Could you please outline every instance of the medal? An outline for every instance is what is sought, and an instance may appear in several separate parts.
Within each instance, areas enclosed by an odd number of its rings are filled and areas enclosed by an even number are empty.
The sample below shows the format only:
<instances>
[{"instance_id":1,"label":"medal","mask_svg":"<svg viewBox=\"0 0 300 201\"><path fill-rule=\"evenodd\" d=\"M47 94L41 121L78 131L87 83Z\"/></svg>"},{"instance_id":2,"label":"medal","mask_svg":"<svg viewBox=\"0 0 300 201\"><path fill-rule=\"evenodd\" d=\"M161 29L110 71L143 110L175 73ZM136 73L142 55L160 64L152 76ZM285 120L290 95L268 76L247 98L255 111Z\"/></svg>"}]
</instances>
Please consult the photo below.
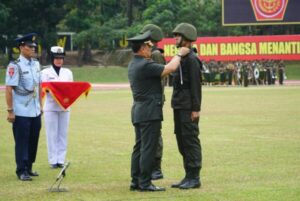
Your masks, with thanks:
<instances>
[{"instance_id":1,"label":"medal","mask_svg":"<svg viewBox=\"0 0 300 201\"><path fill-rule=\"evenodd\" d=\"M36 90L37 92L37 87L34 87L33 94L33 98L35 98L37 94Z\"/></svg>"}]
</instances>

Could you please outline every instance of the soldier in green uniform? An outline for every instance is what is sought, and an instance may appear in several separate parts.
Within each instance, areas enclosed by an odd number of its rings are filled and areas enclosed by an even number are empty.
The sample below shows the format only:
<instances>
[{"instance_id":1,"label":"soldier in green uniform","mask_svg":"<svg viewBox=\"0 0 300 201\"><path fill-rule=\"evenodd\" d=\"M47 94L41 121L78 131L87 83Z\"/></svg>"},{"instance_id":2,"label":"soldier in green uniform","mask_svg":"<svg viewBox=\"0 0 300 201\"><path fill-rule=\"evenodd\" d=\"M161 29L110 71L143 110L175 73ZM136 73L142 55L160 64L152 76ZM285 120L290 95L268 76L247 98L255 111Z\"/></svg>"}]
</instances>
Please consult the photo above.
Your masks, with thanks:
<instances>
[{"instance_id":1,"label":"soldier in green uniform","mask_svg":"<svg viewBox=\"0 0 300 201\"><path fill-rule=\"evenodd\" d=\"M148 31L145 33L132 38L128 39L131 43L134 56L128 67L128 76L133 97L134 100L131 112L131 117L133 125L135 129L135 144L133 148L131 163L131 179L130 190L151 191L164 191L164 188L153 185L151 181L151 177L155 156L160 135L161 125L161 121L163 120L162 107L162 93L161 78L176 70L180 63L181 57L189 52L189 48L180 48L178 54L166 65L159 64L151 60L151 50L152 44L150 40L152 32Z\"/></svg>"},{"instance_id":2,"label":"soldier in green uniform","mask_svg":"<svg viewBox=\"0 0 300 201\"><path fill-rule=\"evenodd\" d=\"M144 33L148 31L151 31L151 41L153 44L153 46L151 50L151 58L154 62L165 65L166 61L163 55L159 49L157 47L157 43L162 40L163 36L163 32L162 32L161 28L156 25L152 24L148 24L142 28L141 34L142 33ZM152 180L156 180L164 178L161 169L161 165L163 150L163 142L162 137L160 134L157 150L155 156L154 167L152 173ZM162 94L163 92L162 101L162 105L163 105L165 101L164 88L165 79L168 77L166 75L162 80Z\"/></svg>"},{"instance_id":3,"label":"soldier in green uniform","mask_svg":"<svg viewBox=\"0 0 300 201\"><path fill-rule=\"evenodd\" d=\"M232 61L228 62L226 69L228 77L228 85L232 85L233 75L234 69L234 65Z\"/></svg>"},{"instance_id":4,"label":"soldier in green uniform","mask_svg":"<svg viewBox=\"0 0 300 201\"><path fill-rule=\"evenodd\" d=\"M268 85L271 85L272 83L272 64L271 60L269 60L265 63L266 73L266 80Z\"/></svg>"},{"instance_id":5,"label":"soldier in green uniform","mask_svg":"<svg viewBox=\"0 0 300 201\"><path fill-rule=\"evenodd\" d=\"M244 61L243 64L242 68L243 82L244 87L248 87L249 81L248 77L249 75L248 65L249 65L248 61Z\"/></svg>"},{"instance_id":6,"label":"soldier in green uniform","mask_svg":"<svg viewBox=\"0 0 300 201\"><path fill-rule=\"evenodd\" d=\"M198 126L200 114L202 94L201 85L201 72L202 64L196 55L191 52L181 59L181 67L176 70L174 74L172 99L171 102L174 114L175 133L179 151L183 158L185 173L185 177L178 183L172 185L173 188L185 189L198 188L201 186L200 177L200 171L202 164L202 156L199 135L199 126ZM176 42L177 47L183 47L192 48L192 41L196 41L197 37L197 33L196 29L193 25L186 23L182 23L177 25L173 32Z\"/></svg>"},{"instance_id":7,"label":"soldier in green uniform","mask_svg":"<svg viewBox=\"0 0 300 201\"><path fill-rule=\"evenodd\" d=\"M279 76L279 84L282 85L283 85L284 77L285 69L285 65L283 61L284 60L280 60L278 67L280 69L278 70Z\"/></svg>"}]
</instances>

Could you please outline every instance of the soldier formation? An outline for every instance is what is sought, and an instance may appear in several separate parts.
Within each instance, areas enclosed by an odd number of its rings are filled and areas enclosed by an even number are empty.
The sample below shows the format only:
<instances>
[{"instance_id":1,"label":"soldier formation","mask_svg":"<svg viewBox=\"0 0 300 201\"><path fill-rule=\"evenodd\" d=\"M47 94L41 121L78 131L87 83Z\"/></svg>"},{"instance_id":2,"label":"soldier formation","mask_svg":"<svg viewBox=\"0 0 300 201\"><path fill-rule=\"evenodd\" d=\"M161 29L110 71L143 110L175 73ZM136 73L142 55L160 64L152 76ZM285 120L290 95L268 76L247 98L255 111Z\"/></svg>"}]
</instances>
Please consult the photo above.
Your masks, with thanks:
<instances>
[{"instance_id":1,"label":"soldier formation","mask_svg":"<svg viewBox=\"0 0 300 201\"><path fill-rule=\"evenodd\" d=\"M274 85L277 79L281 86L286 78L285 73L285 65L283 61L267 60L243 61L228 61L226 62L220 61L211 60L207 62L203 62L203 84L209 85L239 85L247 87L249 85Z\"/></svg>"}]
</instances>

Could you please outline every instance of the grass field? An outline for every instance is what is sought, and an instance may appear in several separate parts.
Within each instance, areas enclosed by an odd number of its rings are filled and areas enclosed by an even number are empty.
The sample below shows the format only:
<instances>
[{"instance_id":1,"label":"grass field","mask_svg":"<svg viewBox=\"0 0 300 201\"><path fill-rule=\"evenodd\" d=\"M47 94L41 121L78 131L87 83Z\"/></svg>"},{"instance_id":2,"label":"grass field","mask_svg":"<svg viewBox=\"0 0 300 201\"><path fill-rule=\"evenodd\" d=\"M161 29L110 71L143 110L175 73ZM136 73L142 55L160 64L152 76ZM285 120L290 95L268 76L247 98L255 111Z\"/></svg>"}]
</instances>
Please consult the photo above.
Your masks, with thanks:
<instances>
[{"instance_id":1,"label":"grass field","mask_svg":"<svg viewBox=\"0 0 300 201\"><path fill-rule=\"evenodd\" d=\"M79 68L77 67L75 68L71 68L72 71L74 76L75 81L85 81L93 83L124 83L128 82L127 73L127 68L123 67L109 67L105 68L89 67L83 67ZM300 62L290 62L288 63L287 64L286 71L287 79L290 80L300 80ZM0 84L4 85L5 77L5 73L6 69L0 68Z\"/></svg>"},{"instance_id":2,"label":"grass field","mask_svg":"<svg viewBox=\"0 0 300 201\"><path fill-rule=\"evenodd\" d=\"M50 169L47 160L45 133L44 127L41 134L37 159L34 169L41 174L31 182L19 182L15 176L14 145L10 124L6 122L4 92L0 91L0 129L0 201L20 200L28 201L37 200L46 201L50 200L69 201L125 201L129 200L190 201L298 201L300 197L300 126L300 87L272 87L251 87L247 88L237 87L212 87L203 89L203 102L201 116L201 141L203 149L203 168L201 172L201 177L203 186L199 189L184 191L170 188L171 184L180 180L183 176L182 160L177 149L176 141L173 132L172 110L170 108L170 98L167 99L164 109L163 135L164 143L163 171L166 178L153 183L167 187L167 192L151 193L132 192L128 190L130 179L130 157L134 140L133 130L130 120L131 94L129 90L98 91L92 91L87 99L81 97L72 108L67 159L72 163L61 186L69 189L68 193L50 193L46 191L55 180L58 170ZM167 98L171 96L171 89L167 88L166 92Z\"/></svg>"}]
</instances>

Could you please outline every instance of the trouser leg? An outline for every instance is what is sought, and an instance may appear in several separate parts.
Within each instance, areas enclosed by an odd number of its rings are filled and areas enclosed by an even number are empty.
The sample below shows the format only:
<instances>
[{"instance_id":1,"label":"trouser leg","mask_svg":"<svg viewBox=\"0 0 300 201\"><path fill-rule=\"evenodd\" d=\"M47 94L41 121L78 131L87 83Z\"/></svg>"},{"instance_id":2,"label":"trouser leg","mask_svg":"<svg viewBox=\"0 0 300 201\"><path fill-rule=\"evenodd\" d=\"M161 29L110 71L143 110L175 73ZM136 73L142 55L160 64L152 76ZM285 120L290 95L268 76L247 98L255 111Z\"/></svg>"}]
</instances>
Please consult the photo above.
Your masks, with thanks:
<instances>
[{"instance_id":1,"label":"trouser leg","mask_svg":"<svg viewBox=\"0 0 300 201\"><path fill-rule=\"evenodd\" d=\"M17 167L16 170L17 175L21 174L25 171L27 170L28 160L28 151L29 141L30 127L30 123L29 118L25 117L16 116L15 120L13 124L13 131L15 143L15 158Z\"/></svg>"},{"instance_id":2,"label":"trouser leg","mask_svg":"<svg viewBox=\"0 0 300 201\"><path fill-rule=\"evenodd\" d=\"M193 135L188 135L190 136L184 136L183 140L184 158L184 165L186 168L186 177L191 179L195 178L199 178L200 171L201 167L202 159L200 142L198 137Z\"/></svg>"},{"instance_id":3,"label":"trouser leg","mask_svg":"<svg viewBox=\"0 0 300 201\"><path fill-rule=\"evenodd\" d=\"M58 145L57 140L58 136L58 112L51 112L45 111L47 112L44 112L45 123L46 135L47 139L48 157L49 164L56 164L58 163L57 154L57 149Z\"/></svg>"},{"instance_id":4,"label":"trouser leg","mask_svg":"<svg viewBox=\"0 0 300 201\"><path fill-rule=\"evenodd\" d=\"M140 171L139 184L141 188L149 186L151 183L151 175L153 168L153 164L158 143L158 139L160 134L161 125L161 121L152 121L150 122L146 122L140 123L141 133L141 145L140 154L141 152L140 159Z\"/></svg>"},{"instance_id":5,"label":"trouser leg","mask_svg":"<svg viewBox=\"0 0 300 201\"><path fill-rule=\"evenodd\" d=\"M57 163L62 164L64 164L67 151L67 142L68 128L69 124L70 112L59 112L58 117L58 134L57 145L58 143L57 150Z\"/></svg>"},{"instance_id":6,"label":"trouser leg","mask_svg":"<svg viewBox=\"0 0 300 201\"><path fill-rule=\"evenodd\" d=\"M154 165L154 166L153 170L156 171L161 171L161 164L163 152L163 141L162 136L160 131L159 141L158 139L158 144L155 156Z\"/></svg>"},{"instance_id":7,"label":"trouser leg","mask_svg":"<svg viewBox=\"0 0 300 201\"><path fill-rule=\"evenodd\" d=\"M138 183L138 181L140 173L140 164L139 166L140 161L140 157L141 141L141 133L140 129L139 124L135 125L134 124L135 130L135 145L134 145L132 154L131 159L131 174L132 182L136 184Z\"/></svg>"},{"instance_id":8,"label":"trouser leg","mask_svg":"<svg viewBox=\"0 0 300 201\"><path fill-rule=\"evenodd\" d=\"M38 145L39 135L41 127L41 116L37 116L39 117L35 117L31 118L30 132L29 141L29 165L31 165L35 162L37 153Z\"/></svg>"},{"instance_id":9,"label":"trouser leg","mask_svg":"<svg viewBox=\"0 0 300 201\"><path fill-rule=\"evenodd\" d=\"M198 178L202 164L202 156L200 140L198 136L199 132L198 121L194 122L191 121L190 116L191 111L174 110L175 131L178 147L180 153L181 153L187 178Z\"/></svg>"},{"instance_id":10,"label":"trouser leg","mask_svg":"<svg viewBox=\"0 0 300 201\"><path fill-rule=\"evenodd\" d=\"M28 164L29 166L30 171L32 167L32 163L34 163L36 159L37 151L38 147L39 135L41 127L41 115L40 115L36 117L31 117L30 120L30 127L29 144L28 150L29 156Z\"/></svg>"}]
</instances>

